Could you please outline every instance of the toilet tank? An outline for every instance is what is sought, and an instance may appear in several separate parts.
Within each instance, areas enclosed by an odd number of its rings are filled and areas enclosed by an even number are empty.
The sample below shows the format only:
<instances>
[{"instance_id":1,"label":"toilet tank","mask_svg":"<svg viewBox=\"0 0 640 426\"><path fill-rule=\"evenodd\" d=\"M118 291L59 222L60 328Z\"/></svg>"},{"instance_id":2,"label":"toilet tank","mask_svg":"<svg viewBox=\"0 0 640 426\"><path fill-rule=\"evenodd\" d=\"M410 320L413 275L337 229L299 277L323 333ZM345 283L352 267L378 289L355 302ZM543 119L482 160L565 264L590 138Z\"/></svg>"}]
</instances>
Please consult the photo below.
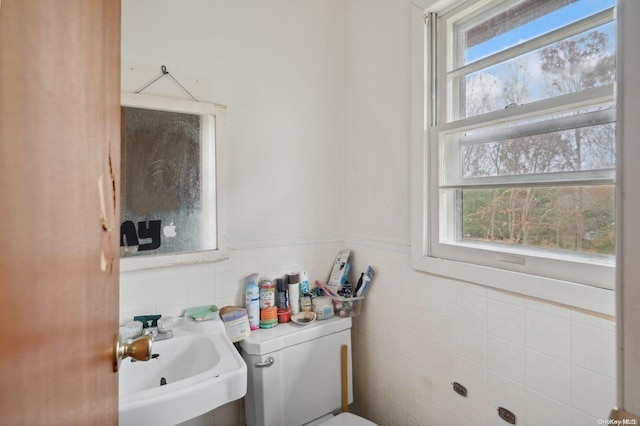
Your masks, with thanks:
<instances>
[{"instance_id":1,"label":"toilet tank","mask_svg":"<svg viewBox=\"0 0 640 426\"><path fill-rule=\"evenodd\" d=\"M348 345L348 401L353 403L351 351L351 318L335 318L314 322L307 325L300 325L293 323L280 324L273 329L262 329L254 332L240 343L243 357L247 365L248 384L245 399L245 413L248 426L299 426L341 408L341 346Z\"/></svg>"}]
</instances>

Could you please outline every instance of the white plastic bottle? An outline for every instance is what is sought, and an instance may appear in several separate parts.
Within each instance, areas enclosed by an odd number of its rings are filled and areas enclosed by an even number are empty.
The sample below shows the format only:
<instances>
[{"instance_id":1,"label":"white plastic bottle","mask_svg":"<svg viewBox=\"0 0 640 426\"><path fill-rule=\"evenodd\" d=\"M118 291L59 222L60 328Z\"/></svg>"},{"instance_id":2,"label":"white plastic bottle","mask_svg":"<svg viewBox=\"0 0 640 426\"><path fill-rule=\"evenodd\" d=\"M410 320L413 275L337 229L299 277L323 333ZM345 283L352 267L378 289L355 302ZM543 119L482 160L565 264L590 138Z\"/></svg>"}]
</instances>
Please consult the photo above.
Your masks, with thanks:
<instances>
[{"instance_id":1,"label":"white plastic bottle","mask_svg":"<svg viewBox=\"0 0 640 426\"><path fill-rule=\"evenodd\" d=\"M250 329L253 330L258 330L260 318L259 297L258 273L254 273L247 277L246 294L245 292L246 297L245 301L249 319Z\"/></svg>"},{"instance_id":2,"label":"white plastic bottle","mask_svg":"<svg viewBox=\"0 0 640 426\"><path fill-rule=\"evenodd\" d=\"M300 312L300 304L299 300L300 296L300 278L299 273L288 274L288 289L289 305L291 309L291 313L295 314Z\"/></svg>"}]
</instances>

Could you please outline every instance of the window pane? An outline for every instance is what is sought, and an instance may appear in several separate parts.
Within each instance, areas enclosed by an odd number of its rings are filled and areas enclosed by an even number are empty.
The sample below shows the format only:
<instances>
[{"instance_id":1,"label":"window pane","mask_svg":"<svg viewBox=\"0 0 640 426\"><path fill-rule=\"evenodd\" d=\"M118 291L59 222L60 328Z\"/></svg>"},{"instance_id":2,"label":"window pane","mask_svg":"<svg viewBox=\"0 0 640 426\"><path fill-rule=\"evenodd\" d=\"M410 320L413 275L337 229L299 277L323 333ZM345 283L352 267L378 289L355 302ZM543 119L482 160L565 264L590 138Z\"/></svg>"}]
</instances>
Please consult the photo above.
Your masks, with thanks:
<instances>
[{"instance_id":1,"label":"window pane","mask_svg":"<svg viewBox=\"0 0 640 426\"><path fill-rule=\"evenodd\" d=\"M615 81L615 23L612 22L588 31L459 78L452 85L457 88L459 95L458 119L470 117L503 109L513 105L520 105L610 84Z\"/></svg>"},{"instance_id":2,"label":"window pane","mask_svg":"<svg viewBox=\"0 0 640 426\"><path fill-rule=\"evenodd\" d=\"M557 0L553 1L543 0L523 0L505 10L504 3L492 8L474 13L471 17L457 23L454 28L455 37L457 41L458 63L457 67L467 64L527 41L615 6L615 0Z\"/></svg>"},{"instance_id":3,"label":"window pane","mask_svg":"<svg viewBox=\"0 0 640 426\"><path fill-rule=\"evenodd\" d=\"M477 143L461 146L462 177L466 179L479 177L520 175L577 171L609 169L615 168L616 155L615 144L615 123L606 124L533 135L523 137Z\"/></svg>"},{"instance_id":4,"label":"window pane","mask_svg":"<svg viewBox=\"0 0 640 426\"><path fill-rule=\"evenodd\" d=\"M500 243L506 245L513 245L565 250L582 253L615 255L615 187L611 185L593 186L538 187L520 188L466 189L460 190L463 214L461 240L466 241Z\"/></svg>"}]
</instances>

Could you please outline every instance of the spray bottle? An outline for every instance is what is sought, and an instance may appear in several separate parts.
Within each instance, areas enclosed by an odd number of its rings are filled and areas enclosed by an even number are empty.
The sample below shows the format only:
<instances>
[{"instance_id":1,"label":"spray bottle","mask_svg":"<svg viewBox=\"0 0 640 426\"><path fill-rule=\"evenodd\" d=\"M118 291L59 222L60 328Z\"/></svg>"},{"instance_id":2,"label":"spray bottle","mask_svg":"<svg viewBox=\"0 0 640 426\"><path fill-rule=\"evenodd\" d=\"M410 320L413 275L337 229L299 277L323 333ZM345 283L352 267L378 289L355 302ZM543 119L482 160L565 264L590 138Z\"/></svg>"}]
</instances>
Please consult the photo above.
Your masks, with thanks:
<instances>
[{"instance_id":1,"label":"spray bottle","mask_svg":"<svg viewBox=\"0 0 640 426\"><path fill-rule=\"evenodd\" d=\"M306 271L302 271L298 274L300 274L300 295L302 296L310 292L309 285L309 280L308 275Z\"/></svg>"},{"instance_id":2,"label":"spray bottle","mask_svg":"<svg viewBox=\"0 0 640 426\"><path fill-rule=\"evenodd\" d=\"M255 330L259 329L260 316L259 299L258 272L247 276L246 293L245 292L246 297L245 301L249 319L250 329Z\"/></svg>"}]
</instances>

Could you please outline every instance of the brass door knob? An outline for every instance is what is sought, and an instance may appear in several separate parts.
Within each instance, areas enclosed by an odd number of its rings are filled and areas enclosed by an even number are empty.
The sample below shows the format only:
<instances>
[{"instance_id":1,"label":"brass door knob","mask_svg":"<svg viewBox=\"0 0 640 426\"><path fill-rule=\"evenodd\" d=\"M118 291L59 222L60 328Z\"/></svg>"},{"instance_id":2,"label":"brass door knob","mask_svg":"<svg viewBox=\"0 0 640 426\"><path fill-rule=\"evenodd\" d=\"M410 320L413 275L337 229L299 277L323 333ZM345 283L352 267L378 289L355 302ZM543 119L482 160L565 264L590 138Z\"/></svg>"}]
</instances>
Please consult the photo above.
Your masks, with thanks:
<instances>
[{"instance_id":1,"label":"brass door knob","mask_svg":"<svg viewBox=\"0 0 640 426\"><path fill-rule=\"evenodd\" d=\"M118 372L121 361L126 358L129 357L139 361L149 361L152 357L152 338L148 335L142 336L130 343L122 342L118 333L116 334L114 339L113 360L113 368L114 372Z\"/></svg>"}]
</instances>

